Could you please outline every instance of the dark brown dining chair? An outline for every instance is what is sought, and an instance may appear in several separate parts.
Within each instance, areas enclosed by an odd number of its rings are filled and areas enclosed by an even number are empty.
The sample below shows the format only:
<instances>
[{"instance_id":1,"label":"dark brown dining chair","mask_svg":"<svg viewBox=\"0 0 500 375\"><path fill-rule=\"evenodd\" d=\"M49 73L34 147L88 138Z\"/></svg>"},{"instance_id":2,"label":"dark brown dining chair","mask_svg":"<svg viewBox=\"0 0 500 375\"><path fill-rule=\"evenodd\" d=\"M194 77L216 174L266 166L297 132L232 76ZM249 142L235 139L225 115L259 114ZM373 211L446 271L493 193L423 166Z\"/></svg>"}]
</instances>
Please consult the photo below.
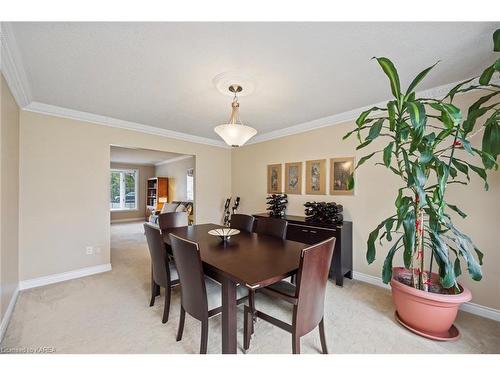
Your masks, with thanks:
<instances>
[{"instance_id":1,"label":"dark brown dining chair","mask_svg":"<svg viewBox=\"0 0 500 375\"><path fill-rule=\"evenodd\" d=\"M302 250L296 285L283 280L259 290L263 294L289 302L293 305L292 325L257 310L253 312L256 316L292 334L292 351L295 355L300 353L300 338L319 326L320 338L323 354L328 354L325 335L324 318L324 302L329 270L336 238L332 238L311 246ZM245 304L244 309L244 349L248 350L254 323L252 311Z\"/></svg>"},{"instance_id":2,"label":"dark brown dining chair","mask_svg":"<svg viewBox=\"0 0 500 375\"><path fill-rule=\"evenodd\" d=\"M279 238L284 239L286 238L286 234L288 222L284 219L276 218L268 217L270 218L263 218L259 217L256 221L255 233L260 234L268 235Z\"/></svg>"},{"instance_id":3,"label":"dark brown dining chair","mask_svg":"<svg viewBox=\"0 0 500 375\"><path fill-rule=\"evenodd\" d=\"M144 223L144 228L152 263L151 268L151 297L150 306L153 306L155 301L155 297L160 295L160 287L165 288L165 296L164 309L162 323L168 322L171 294L171 288L179 284L179 279L177 270L175 265L169 258L164 241L159 228L156 226L149 223Z\"/></svg>"},{"instance_id":4,"label":"dark brown dining chair","mask_svg":"<svg viewBox=\"0 0 500 375\"><path fill-rule=\"evenodd\" d=\"M189 221L188 217L188 213L183 211L184 212L170 212L164 213L159 215L158 220L158 224L162 233L164 241L168 238L168 230L172 228L187 226ZM167 251L171 256L172 252L170 245L166 244Z\"/></svg>"},{"instance_id":5,"label":"dark brown dining chair","mask_svg":"<svg viewBox=\"0 0 500 375\"><path fill-rule=\"evenodd\" d=\"M208 319L220 313L222 309L222 292L220 284L208 277L205 277L199 250L199 245L195 242L190 241L174 235L170 234L170 241L178 271L181 284L181 303L179 327L176 340L179 341L182 339L186 312L193 317L201 322L201 333L200 354L207 354L208 332ZM238 286L237 291L237 303L243 302L247 294L246 288Z\"/></svg>"},{"instance_id":6,"label":"dark brown dining chair","mask_svg":"<svg viewBox=\"0 0 500 375\"><path fill-rule=\"evenodd\" d=\"M288 223L286 220L278 218L271 218L273 217L266 218L260 217L256 220L255 229L255 233L259 234L272 236L280 239L285 240ZM248 300L251 313L252 311L253 320L255 320L255 291L249 288ZM253 334L253 323L251 333ZM292 276L292 280L294 280L294 276Z\"/></svg>"},{"instance_id":7,"label":"dark brown dining chair","mask_svg":"<svg viewBox=\"0 0 500 375\"><path fill-rule=\"evenodd\" d=\"M253 230L255 218L254 217L250 215L238 214L233 214L231 215L230 224L230 228L232 228L247 232L252 232Z\"/></svg>"},{"instance_id":8,"label":"dark brown dining chair","mask_svg":"<svg viewBox=\"0 0 500 375\"><path fill-rule=\"evenodd\" d=\"M160 214L158 218L158 223L161 230L164 231L168 230L170 228L174 228L186 226L188 225L188 213L184 211L185 212L169 212Z\"/></svg>"}]
</instances>

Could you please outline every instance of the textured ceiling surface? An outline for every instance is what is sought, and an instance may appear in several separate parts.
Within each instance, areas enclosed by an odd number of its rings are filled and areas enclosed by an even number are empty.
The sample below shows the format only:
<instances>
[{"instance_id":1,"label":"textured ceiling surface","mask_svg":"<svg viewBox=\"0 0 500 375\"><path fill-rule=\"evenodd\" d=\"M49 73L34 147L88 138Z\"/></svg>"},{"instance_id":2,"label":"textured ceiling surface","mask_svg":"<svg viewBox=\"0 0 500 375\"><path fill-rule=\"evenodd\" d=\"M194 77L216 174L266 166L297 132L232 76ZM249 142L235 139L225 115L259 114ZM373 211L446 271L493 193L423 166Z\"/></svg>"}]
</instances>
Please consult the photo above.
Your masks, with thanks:
<instances>
[{"instance_id":1,"label":"textured ceiling surface","mask_svg":"<svg viewBox=\"0 0 500 375\"><path fill-rule=\"evenodd\" d=\"M403 88L419 72L437 61L442 60L420 88L427 89L474 76L493 59L491 36L498 24L492 23L12 23L12 30L31 89L34 101L209 138L218 139L213 126L226 122L230 113L230 98L218 92L211 81L216 75L230 70L253 77L255 84L254 94L241 98L241 117L244 123L254 127L262 134L379 102L390 97L389 86L377 63L371 57L382 56L391 57L399 71Z\"/></svg>"}]
</instances>

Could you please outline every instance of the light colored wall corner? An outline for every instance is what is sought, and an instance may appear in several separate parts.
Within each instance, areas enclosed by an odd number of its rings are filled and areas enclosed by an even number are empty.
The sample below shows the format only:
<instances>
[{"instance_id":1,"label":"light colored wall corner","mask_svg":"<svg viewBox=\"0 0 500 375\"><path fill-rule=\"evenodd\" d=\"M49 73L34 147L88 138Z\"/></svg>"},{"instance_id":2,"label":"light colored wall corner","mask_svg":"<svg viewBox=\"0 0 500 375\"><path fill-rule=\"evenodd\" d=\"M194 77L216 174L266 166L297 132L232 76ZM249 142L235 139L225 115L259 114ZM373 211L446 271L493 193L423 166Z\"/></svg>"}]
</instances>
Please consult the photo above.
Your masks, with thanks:
<instances>
[{"instance_id":1,"label":"light colored wall corner","mask_svg":"<svg viewBox=\"0 0 500 375\"><path fill-rule=\"evenodd\" d=\"M111 168L135 169L138 170L139 175L138 192L137 191L138 201L137 210L127 211L110 211L110 218L111 222L120 222L129 219L145 219L146 215L146 189L147 179L155 176L155 169L154 165L137 165L122 163L110 163Z\"/></svg>"},{"instance_id":2,"label":"light colored wall corner","mask_svg":"<svg viewBox=\"0 0 500 375\"><path fill-rule=\"evenodd\" d=\"M8 318L13 299L17 292L19 277L18 267L19 253L19 130L19 108L3 75L3 70L1 75L0 106L1 117L0 126L0 320L8 322Z\"/></svg>"},{"instance_id":3,"label":"light colored wall corner","mask_svg":"<svg viewBox=\"0 0 500 375\"><path fill-rule=\"evenodd\" d=\"M197 173L195 183L197 196L196 223L220 222L224 198L230 194L230 176L227 172L231 165L231 151L225 148L177 140L159 136L22 110L21 115L20 170L20 280L26 280L109 263L110 259L110 232L109 189L110 145L196 155ZM101 253L97 255L86 255L85 246L101 246Z\"/></svg>"},{"instance_id":4,"label":"light colored wall corner","mask_svg":"<svg viewBox=\"0 0 500 375\"><path fill-rule=\"evenodd\" d=\"M232 196L241 196L240 212L250 214L265 211L267 165L278 163L283 164L283 183L284 181L284 163L336 157L353 156L358 160L363 156L384 147L378 139L361 151L356 151L356 136L343 141L342 137L356 126L353 120L344 123L238 148L232 149L231 170L231 184ZM289 195L288 213L294 215L304 215L303 204L307 201L334 201L344 206L344 219L353 221L353 229L354 269L362 274L378 277L388 246L377 247L377 256L374 264L368 266L365 257L366 241L370 232L385 218L391 216L394 210L394 201L401 183L395 175L383 167L373 165L376 161L380 162L381 158L374 157L359 168L356 173L355 196L325 195ZM489 172L489 191L484 190L482 181L476 176L472 176L469 186L451 185L448 189L448 201L452 204L457 204L469 215L465 220L452 213L457 226L471 237L479 248L484 252L483 279L479 282L472 281L465 273L459 280L473 292L473 303L495 309L500 309L500 301L498 297L500 281L500 252L498 252L498 226L500 216L500 171ZM456 104L463 109L467 108L480 96L476 93L471 93L455 98ZM480 146L481 134L471 140L474 146ZM303 163L303 175L302 188L305 193L305 163ZM327 190L329 189L329 163L327 163ZM394 264L403 264L399 254ZM468 157L463 151L463 157Z\"/></svg>"},{"instance_id":5,"label":"light colored wall corner","mask_svg":"<svg viewBox=\"0 0 500 375\"><path fill-rule=\"evenodd\" d=\"M155 175L158 176L173 178L175 186L174 189L174 195L172 200L177 201L187 201L186 192L186 182L187 170L191 168L195 168L195 156L183 158L169 163L164 163L156 165L155 170ZM195 184L196 182L196 169L195 171Z\"/></svg>"},{"instance_id":6,"label":"light colored wall corner","mask_svg":"<svg viewBox=\"0 0 500 375\"><path fill-rule=\"evenodd\" d=\"M16 288L13 292L11 296L10 300L5 310L5 312L0 320L0 343L1 343L4 337L13 314L15 307L19 294L19 288Z\"/></svg>"}]
</instances>

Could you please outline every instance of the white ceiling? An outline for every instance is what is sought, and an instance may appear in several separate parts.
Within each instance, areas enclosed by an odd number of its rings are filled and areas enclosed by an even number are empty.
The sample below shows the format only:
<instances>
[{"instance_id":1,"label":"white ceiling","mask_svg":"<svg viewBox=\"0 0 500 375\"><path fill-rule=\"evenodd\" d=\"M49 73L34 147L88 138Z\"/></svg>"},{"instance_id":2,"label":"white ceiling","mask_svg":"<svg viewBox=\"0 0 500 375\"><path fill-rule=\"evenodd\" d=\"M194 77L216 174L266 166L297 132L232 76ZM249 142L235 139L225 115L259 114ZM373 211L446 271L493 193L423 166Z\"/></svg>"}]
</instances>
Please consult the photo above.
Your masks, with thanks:
<instances>
[{"instance_id":1,"label":"white ceiling","mask_svg":"<svg viewBox=\"0 0 500 375\"><path fill-rule=\"evenodd\" d=\"M254 78L257 87L252 95L240 99L242 121L255 128L262 134L380 102L390 97L389 86L377 63L370 60L372 56L387 56L397 65L403 87L419 72L437 61L442 61L422 84L421 89L427 89L461 80L476 75L493 59L491 36L498 23L12 23L11 28L34 101L208 138L219 139L213 130L214 126L226 122L229 116L231 99L220 94L211 83L215 75L227 71L236 71Z\"/></svg>"},{"instance_id":2,"label":"white ceiling","mask_svg":"<svg viewBox=\"0 0 500 375\"><path fill-rule=\"evenodd\" d=\"M161 163L168 160L177 159L186 155L175 153L151 150L143 149L128 148L116 146L110 146L110 162L143 165L153 165Z\"/></svg>"}]
</instances>

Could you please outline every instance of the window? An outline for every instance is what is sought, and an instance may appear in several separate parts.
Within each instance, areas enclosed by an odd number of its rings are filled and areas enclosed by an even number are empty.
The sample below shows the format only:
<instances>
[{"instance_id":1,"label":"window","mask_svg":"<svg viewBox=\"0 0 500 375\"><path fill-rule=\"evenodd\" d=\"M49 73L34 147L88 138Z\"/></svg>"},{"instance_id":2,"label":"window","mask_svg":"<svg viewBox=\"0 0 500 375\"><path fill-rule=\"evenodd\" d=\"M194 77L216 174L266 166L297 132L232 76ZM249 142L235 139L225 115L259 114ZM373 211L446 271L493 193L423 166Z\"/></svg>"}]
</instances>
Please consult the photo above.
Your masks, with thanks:
<instances>
[{"instance_id":1,"label":"window","mask_svg":"<svg viewBox=\"0 0 500 375\"><path fill-rule=\"evenodd\" d=\"M186 195L186 199L189 201L193 201L194 199L194 172L193 168L187 170L187 179L186 188L187 186Z\"/></svg>"},{"instance_id":2,"label":"window","mask_svg":"<svg viewBox=\"0 0 500 375\"><path fill-rule=\"evenodd\" d=\"M110 210L137 210L138 170L112 169L110 172Z\"/></svg>"}]
</instances>

